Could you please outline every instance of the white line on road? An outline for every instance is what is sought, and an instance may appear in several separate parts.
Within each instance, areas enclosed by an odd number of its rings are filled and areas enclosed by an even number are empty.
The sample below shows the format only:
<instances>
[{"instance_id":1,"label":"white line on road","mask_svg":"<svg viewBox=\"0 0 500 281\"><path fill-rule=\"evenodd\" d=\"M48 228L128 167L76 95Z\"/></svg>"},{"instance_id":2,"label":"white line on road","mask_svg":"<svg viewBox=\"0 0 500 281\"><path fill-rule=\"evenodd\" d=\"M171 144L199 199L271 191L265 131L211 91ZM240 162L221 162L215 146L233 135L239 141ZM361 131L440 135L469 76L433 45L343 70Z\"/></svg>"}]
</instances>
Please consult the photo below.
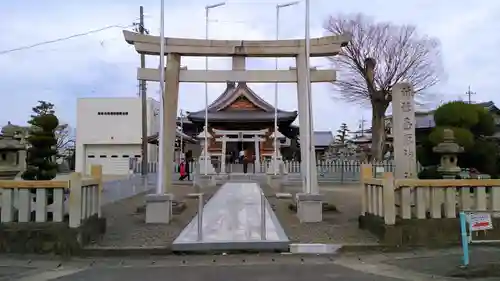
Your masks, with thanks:
<instances>
[{"instance_id":1,"label":"white line on road","mask_svg":"<svg viewBox=\"0 0 500 281\"><path fill-rule=\"evenodd\" d=\"M85 270L89 268L87 267L83 267L79 268L62 268L55 270L49 270L41 272L36 273L32 275L23 277L22 278L17 280L18 281L46 281L53 280L59 278L77 273Z\"/></svg>"}]
</instances>

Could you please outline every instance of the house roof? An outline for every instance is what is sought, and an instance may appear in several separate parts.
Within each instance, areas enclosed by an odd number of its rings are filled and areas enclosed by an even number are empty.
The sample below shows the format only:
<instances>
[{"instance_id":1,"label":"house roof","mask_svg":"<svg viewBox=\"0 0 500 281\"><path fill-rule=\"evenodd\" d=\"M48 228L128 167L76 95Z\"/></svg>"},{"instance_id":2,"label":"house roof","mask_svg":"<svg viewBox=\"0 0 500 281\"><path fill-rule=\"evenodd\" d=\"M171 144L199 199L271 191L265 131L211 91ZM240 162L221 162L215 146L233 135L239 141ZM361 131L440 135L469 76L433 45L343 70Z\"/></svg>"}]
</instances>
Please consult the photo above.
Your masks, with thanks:
<instances>
[{"instance_id":1,"label":"house roof","mask_svg":"<svg viewBox=\"0 0 500 281\"><path fill-rule=\"evenodd\" d=\"M418 129L426 129L435 127L434 117L433 115L435 111L436 110L431 110L429 111L425 111L415 112L415 128ZM493 101L490 101L486 102L476 103L476 104L481 106L491 112L500 113L500 109L496 107ZM364 130L365 133L371 133L371 128L369 128ZM385 119L391 119L393 115L389 115L385 117L387 118Z\"/></svg>"},{"instance_id":2,"label":"house roof","mask_svg":"<svg viewBox=\"0 0 500 281\"><path fill-rule=\"evenodd\" d=\"M322 146L328 146L332 144L334 140L334 139L333 135L331 131L314 131L314 145L315 147Z\"/></svg>"},{"instance_id":3,"label":"house roof","mask_svg":"<svg viewBox=\"0 0 500 281\"><path fill-rule=\"evenodd\" d=\"M180 131L181 130L176 130L176 138L179 139L180 139L181 135L183 139L184 140L191 143L197 143L198 141L194 138ZM156 133L148 137L148 143L157 144L158 140L159 133Z\"/></svg>"},{"instance_id":4,"label":"house roof","mask_svg":"<svg viewBox=\"0 0 500 281\"><path fill-rule=\"evenodd\" d=\"M313 132L314 136L314 146L317 147L325 147L329 146L333 143L334 139L333 133L330 131L315 131ZM294 131L293 132L292 134L297 136L300 143L299 127L294 125L290 125L289 129Z\"/></svg>"},{"instance_id":5,"label":"house roof","mask_svg":"<svg viewBox=\"0 0 500 281\"><path fill-rule=\"evenodd\" d=\"M207 118L209 122L255 122L272 121L274 120L275 108L270 104L261 98L252 90L248 87L246 83L239 83L236 87L234 83L228 83L224 92L214 101L207 108L208 113ZM257 110L234 110L226 110L240 98L243 98L247 100L255 106ZM277 113L279 121L292 123L297 117L297 111L285 111L278 109ZM199 122L205 119L205 109L198 111L189 113L187 117L190 120L194 122Z\"/></svg>"}]
</instances>

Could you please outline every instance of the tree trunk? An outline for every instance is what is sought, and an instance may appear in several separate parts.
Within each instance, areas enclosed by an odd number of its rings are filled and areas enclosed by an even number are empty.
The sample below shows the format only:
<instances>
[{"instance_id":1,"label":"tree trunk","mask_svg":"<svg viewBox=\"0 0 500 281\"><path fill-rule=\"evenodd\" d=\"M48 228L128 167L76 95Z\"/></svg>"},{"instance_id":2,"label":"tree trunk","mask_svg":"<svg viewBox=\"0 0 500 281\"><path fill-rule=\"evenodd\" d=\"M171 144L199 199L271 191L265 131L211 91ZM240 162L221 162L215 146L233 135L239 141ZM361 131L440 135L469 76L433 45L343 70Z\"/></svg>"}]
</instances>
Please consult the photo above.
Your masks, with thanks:
<instances>
[{"instance_id":1,"label":"tree trunk","mask_svg":"<svg viewBox=\"0 0 500 281\"><path fill-rule=\"evenodd\" d=\"M385 114L387 107L386 102L381 102L373 101L372 104L372 134L371 157L372 160L382 161L384 156L385 138L386 140L385 127Z\"/></svg>"}]
</instances>

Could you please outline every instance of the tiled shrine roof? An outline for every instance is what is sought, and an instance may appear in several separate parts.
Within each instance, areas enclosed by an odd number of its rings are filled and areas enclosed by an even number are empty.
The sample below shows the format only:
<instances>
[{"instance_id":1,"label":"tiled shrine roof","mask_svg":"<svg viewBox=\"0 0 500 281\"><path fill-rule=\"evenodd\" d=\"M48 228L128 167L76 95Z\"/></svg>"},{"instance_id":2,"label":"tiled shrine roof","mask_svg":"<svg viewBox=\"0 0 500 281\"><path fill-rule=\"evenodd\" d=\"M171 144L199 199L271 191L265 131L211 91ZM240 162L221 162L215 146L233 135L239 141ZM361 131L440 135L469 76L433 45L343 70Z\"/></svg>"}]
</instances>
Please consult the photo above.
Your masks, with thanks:
<instances>
[{"instance_id":1,"label":"tiled shrine roof","mask_svg":"<svg viewBox=\"0 0 500 281\"><path fill-rule=\"evenodd\" d=\"M197 143L198 141L194 138L178 130L176 132L176 139L180 139L181 135L183 139L183 140L187 142L193 143ZM156 133L148 137L148 143L155 144L159 143L158 142L158 139L159 133Z\"/></svg>"},{"instance_id":2,"label":"tiled shrine roof","mask_svg":"<svg viewBox=\"0 0 500 281\"><path fill-rule=\"evenodd\" d=\"M270 122L274 121L275 108L260 97L247 86L246 83L239 83L236 87L234 83L228 83L226 90L213 102L208 107L208 122ZM279 122L293 122L297 116L297 111L285 111L277 109ZM205 109L188 114L188 119L194 122L201 122L205 120Z\"/></svg>"}]
</instances>

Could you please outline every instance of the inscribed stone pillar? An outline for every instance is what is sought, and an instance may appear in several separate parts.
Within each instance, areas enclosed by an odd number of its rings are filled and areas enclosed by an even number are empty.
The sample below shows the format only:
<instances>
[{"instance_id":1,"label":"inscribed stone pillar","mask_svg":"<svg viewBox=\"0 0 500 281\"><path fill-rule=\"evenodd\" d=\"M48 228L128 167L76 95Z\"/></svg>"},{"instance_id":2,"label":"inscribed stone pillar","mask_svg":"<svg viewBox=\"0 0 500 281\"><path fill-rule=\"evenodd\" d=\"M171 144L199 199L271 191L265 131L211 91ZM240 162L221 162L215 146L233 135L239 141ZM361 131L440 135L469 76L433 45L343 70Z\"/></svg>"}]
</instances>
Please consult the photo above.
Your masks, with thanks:
<instances>
[{"instance_id":1,"label":"inscribed stone pillar","mask_svg":"<svg viewBox=\"0 0 500 281\"><path fill-rule=\"evenodd\" d=\"M392 89L392 110L393 114L392 121L394 142L395 176L396 179L407 178L417 178L416 159L415 124L415 110L414 93L411 84L407 83L398 83Z\"/></svg>"},{"instance_id":2,"label":"inscribed stone pillar","mask_svg":"<svg viewBox=\"0 0 500 281\"><path fill-rule=\"evenodd\" d=\"M164 174L165 178L163 190L165 194L171 192L170 187L172 185L173 169L173 159L175 147L176 129L176 118L178 103L179 82L180 62L181 56L178 54L168 54L167 59L167 64L165 76L165 92L163 96L164 101L163 106L163 115L164 125L163 134L159 140L163 142L164 148L163 152L164 154Z\"/></svg>"}]
</instances>

